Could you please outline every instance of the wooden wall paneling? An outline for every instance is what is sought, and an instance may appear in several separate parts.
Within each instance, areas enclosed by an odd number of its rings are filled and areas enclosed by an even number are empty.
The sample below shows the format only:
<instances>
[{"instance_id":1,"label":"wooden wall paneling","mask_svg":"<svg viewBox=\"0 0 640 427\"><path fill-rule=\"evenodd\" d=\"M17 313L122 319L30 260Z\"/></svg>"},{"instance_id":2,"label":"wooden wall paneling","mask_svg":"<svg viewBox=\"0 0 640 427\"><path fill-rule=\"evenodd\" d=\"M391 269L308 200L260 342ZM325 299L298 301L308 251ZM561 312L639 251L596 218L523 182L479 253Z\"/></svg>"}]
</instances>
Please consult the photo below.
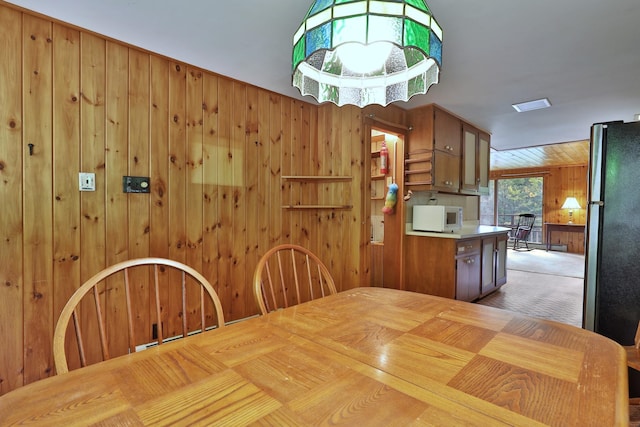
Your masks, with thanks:
<instances>
[{"instance_id":1,"label":"wooden wall paneling","mask_svg":"<svg viewBox=\"0 0 640 427\"><path fill-rule=\"evenodd\" d=\"M151 55L150 60L150 141L153 150L150 156L151 197L150 220L150 255L167 258L169 254L169 205L168 198L169 130L169 70L170 66L167 60Z\"/></svg>"},{"instance_id":2,"label":"wooden wall paneling","mask_svg":"<svg viewBox=\"0 0 640 427\"><path fill-rule=\"evenodd\" d=\"M23 105L24 117L23 146L28 154L23 157L24 183L23 203L24 213L24 300L25 304L24 321L25 381L29 382L49 376L53 368L50 350L52 332L54 327L53 310L53 267L51 262L53 258L52 165L53 144L52 137L52 24L42 19L23 15L23 41L24 53L23 84L25 85ZM32 156L29 152L27 144L33 144Z\"/></svg>"},{"instance_id":3,"label":"wooden wall paneling","mask_svg":"<svg viewBox=\"0 0 640 427\"><path fill-rule=\"evenodd\" d=\"M352 171L345 167L349 160L350 147L352 143L348 138L348 130L350 126L348 111L351 107L337 108L331 105L331 119L332 127L326 159L326 167L330 175L352 176ZM327 258L333 266L333 269L340 278L337 288L341 290L346 289L344 279L348 276L345 265L346 259L346 247L345 242L351 238L350 234L348 218L351 210L332 210L327 212L327 220L322 235L329 234L332 238L332 242L325 247ZM333 183L329 191L329 203L334 204L351 203L347 188L351 186L353 181Z\"/></svg>"},{"instance_id":4,"label":"wooden wall paneling","mask_svg":"<svg viewBox=\"0 0 640 427\"><path fill-rule=\"evenodd\" d=\"M303 107L303 127L301 133L308 136L309 143L305 144L307 148L306 165L307 172L303 172L312 176L329 174L323 168L322 158L323 158L322 134L327 128L326 115L321 113L321 108L314 107L307 105ZM311 210L306 212L306 221L303 232L310 249L319 256L322 257L322 251L325 240L321 231L322 217L327 211L322 210ZM304 187L302 196L303 203L312 205L325 203L322 193L322 186L312 183L307 183Z\"/></svg>"},{"instance_id":5,"label":"wooden wall paneling","mask_svg":"<svg viewBox=\"0 0 640 427\"><path fill-rule=\"evenodd\" d=\"M289 118L290 104L289 100L275 94L269 94L269 125L268 148L268 175L265 183L269 190L268 197L269 210L267 231L268 245L261 251L261 255L269 248L285 241L283 231L286 227L285 219L289 220L289 213L280 208L284 202L284 185L279 178L290 170L284 166L288 161L290 147L286 143L290 138Z\"/></svg>"},{"instance_id":6,"label":"wooden wall paneling","mask_svg":"<svg viewBox=\"0 0 640 427\"><path fill-rule=\"evenodd\" d=\"M185 196L188 220L186 224L186 263L201 273L203 264L203 250L202 246L204 223L203 210L204 206L203 201L204 186L203 180L203 71L193 68L188 68L187 72L186 103L186 192ZM200 289L192 283L188 290L187 309L192 315L188 317L189 325L189 330L200 330L200 312L199 295ZM214 323L212 317L210 325Z\"/></svg>"},{"instance_id":7,"label":"wooden wall paneling","mask_svg":"<svg viewBox=\"0 0 640 427\"><path fill-rule=\"evenodd\" d=\"M190 221L189 212L186 208L186 152L186 68L184 64L171 61L170 65L169 84L169 113L170 117L169 132L169 180L168 184L169 200L169 234L170 238L169 253L169 258L184 263L186 262L186 224ZM181 319L177 314L182 310L176 305L181 301L179 284L180 277L174 272L170 272L169 279L172 284L169 290L169 300L164 303L168 306L167 312L163 313L164 333L167 337L174 336L181 332L182 324Z\"/></svg>"},{"instance_id":8,"label":"wooden wall paneling","mask_svg":"<svg viewBox=\"0 0 640 427\"><path fill-rule=\"evenodd\" d=\"M358 263L351 263L346 267L351 269L349 282L351 287L360 286L368 286L371 282L370 269L371 261L369 243L371 236L371 188L369 184L371 171L370 163L371 159L371 144L365 143L364 126L364 116L361 108L352 108L350 112L351 124L349 139L351 151L351 158L349 168L354 179L351 185L351 200L353 200L353 207L349 224L349 232L351 236L350 245L344 249L349 252L348 259L358 259Z\"/></svg>"},{"instance_id":9,"label":"wooden wall paneling","mask_svg":"<svg viewBox=\"0 0 640 427\"><path fill-rule=\"evenodd\" d=\"M337 228L332 229L332 225L340 225L340 217L342 212L324 209L318 212L319 221L315 239L319 247L316 252L324 262L335 277L341 280L342 274L339 263L334 257L337 248L336 244L340 239L341 230ZM320 147L320 154L318 159L320 175L339 175L340 171L337 157L339 152L336 148L336 142L340 136L341 116L333 104L328 104L322 111L325 116L323 125L325 132L322 139L318 138L318 143ZM322 185L319 199L320 203L330 205L337 204L336 199L338 191L337 187L344 185L336 182ZM336 284L341 289L342 284ZM331 162L336 161L335 165ZM322 238L319 236L327 236Z\"/></svg>"},{"instance_id":10,"label":"wooden wall paneling","mask_svg":"<svg viewBox=\"0 0 640 427\"><path fill-rule=\"evenodd\" d=\"M558 167L550 168L550 174L545 180L545 218L545 222L567 223L569 219L568 210L561 208L566 197L576 197L581 207L579 210L574 210L573 215L573 222L577 224L585 224L586 218L586 204L588 180L587 174L589 166ZM579 233L556 233L551 236L552 240L552 244L563 244L567 245L567 251L573 253L584 253L584 235Z\"/></svg>"},{"instance_id":11,"label":"wooden wall paneling","mask_svg":"<svg viewBox=\"0 0 640 427\"><path fill-rule=\"evenodd\" d=\"M169 124L171 120L169 113L169 77L171 64L167 60L151 54L150 59L150 112L149 116L150 126L150 169L151 185L149 223L149 234L150 255L165 258L170 258L169 211ZM163 303L169 299L167 278L163 276L158 279L164 281L160 283L160 299ZM152 307L155 302L155 293L151 291L149 298Z\"/></svg>"},{"instance_id":12,"label":"wooden wall paneling","mask_svg":"<svg viewBox=\"0 0 640 427\"><path fill-rule=\"evenodd\" d=\"M220 250L218 241L219 219L218 207L219 203L219 189L217 174L220 154L218 138L218 77L206 73L203 78L203 184L203 240L202 244L203 254L202 274L208 279L214 288L218 292L218 273L220 261ZM226 307L226 301L222 300L222 305Z\"/></svg>"},{"instance_id":13,"label":"wooden wall paneling","mask_svg":"<svg viewBox=\"0 0 640 427\"><path fill-rule=\"evenodd\" d=\"M230 321L233 317L232 305L233 295L233 271L231 267L233 256L233 189L232 185L233 172L231 156L233 155L232 136L232 125L233 85L232 81L224 78L218 78L218 149L220 153L217 169L217 181L219 186L218 197L218 242L220 261L218 271L218 290L224 310L225 320Z\"/></svg>"},{"instance_id":14,"label":"wooden wall paneling","mask_svg":"<svg viewBox=\"0 0 640 427\"><path fill-rule=\"evenodd\" d=\"M0 258L3 262L0 272L0 349L0 395L23 385L24 372L23 367L24 301L31 301L26 296L26 290L23 273L23 232L22 188L23 156L29 157L27 142L22 139L23 126L22 105L22 17L20 13L0 5L0 39L4 43L0 53L0 140L0 201L3 211L0 217Z\"/></svg>"},{"instance_id":15,"label":"wooden wall paneling","mask_svg":"<svg viewBox=\"0 0 640 427\"><path fill-rule=\"evenodd\" d=\"M233 155L229 158L232 172L232 184L231 197L228 201L232 206L232 231L233 237L232 241L231 276L229 283L232 289L230 302L233 320L246 317L244 302L245 296L250 290L247 285L246 270L247 265L246 258L246 238L247 226L246 195L247 175L245 165L245 157L249 155L247 148L247 84L235 81L233 85L233 96L231 108L232 128L231 151ZM252 164L256 159L251 159Z\"/></svg>"},{"instance_id":16,"label":"wooden wall paneling","mask_svg":"<svg viewBox=\"0 0 640 427\"><path fill-rule=\"evenodd\" d=\"M271 169L271 94L265 91L258 91L256 95L257 111L255 117L257 129L254 136L253 131L250 138L255 138L257 151L256 178L254 196L255 202L248 201L248 210L247 217L249 223L255 222L256 238L251 240L250 231L248 234L249 244L255 244L255 248L251 249L250 265L247 269L247 280L252 287L255 267L260 258L271 246L269 235L270 222L280 218L280 205L274 207L272 203L272 194L276 192L281 193L271 187L272 178ZM248 292L247 311L252 314L256 313L256 305L253 293ZM253 219L251 213L251 206L255 206L254 212Z\"/></svg>"},{"instance_id":17,"label":"wooden wall paneling","mask_svg":"<svg viewBox=\"0 0 640 427\"><path fill-rule=\"evenodd\" d=\"M150 207L151 195L146 193L124 193L122 186L122 175L150 177L151 150L150 137L150 64L149 55L135 49L128 49L129 57L128 66L128 122L127 144L124 148L125 156L122 162L123 173L113 178L113 193L124 197L123 211L127 215L127 254L130 259L146 257L150 256ZM155 305L150 303L150 297L154 295L152 272L141 269L133 269L131 278L135 286L132 289L133 305L146 315L137 316L135 323L135 335L143 343L152 342L152 323L156 321L156 315L151 308Z\"/></svg>"},{"instance_id":18,"label":"wooden wall paneling","mask_svg":"<svg viewBox=\"0 0 640 427\"><path fill-rule=\"evenodd\" d=\"M246 266L244 291L242 295L242 306L246 317L254 313L254 301L252 289L252 273L258 262L258 249L260 245L260 228L262 217L266 212L263 202L259 193L260 189L260 178L263 166L261 156L265 152L260 140L260 128L265 122L261 107L258 88L247 87L246 118L246 146L244 159L245 181L245 206L244 206L246 222L245 245L245 257ZM263 213L256 215L255 211Z\"/></svg>"},{"instance_id":19,"label":"wooden wall paneling","mask_svg":"<svg viewBox=\"0 0 640 427\"><path fill-rule=\"evenodd\" d=\"M301 150L298 156L294 156L298 169L298 174L307 176L328 175L325 170L320 169L317 163L318 151L322 152L322 148L318 146L318 139L311 134L311 110L318 110L305 103L296 103L298 115L295 121L296 129L293 133L298 133L297 146L292 146L292 151ZM297 216L299 221L295 234L292 234L294 240L318 254L321 243L318 238L313 240L312 236L318 236L318 217L324 212L316 210L303 211ZM298 186L300 204L316 204L318 200L317 196L318 186L314 183L301 182Z\"/></svg>"},{"instance_id":20,"label":"wooden wall paneling","mask_svg":"<svg viewBox=\"0 0 640 427\"><path fill-rule=\"evenodd\" d=\"M96 192L80 192L81 208L81 281L83 282L106 267L106 223L105 203L107 195L105 165L105 129L106 115L105 111L106 61L106 44L104 39L87 33L81 33L81 151L80 172L95 172ZM84 329L85 335L96 336L97 330L92 301L84 301L80 308L82 323L88 325ZM87 361L101 360L98 348L92 346L87 349ZM104 284L100 292L104 293Z\"/></svg>"},{"instance_id":21,"label":"wooden wall paneling","mask_svg":"<svg viewBox=\"0 0 640 427\"><path fill-rule=\"evenodd\" d=\"M120 44L106 42L106 88L104 101L106 117L105 126L104 179L97 182L105 192L105 230L107 237L105 241L105 266L109 266L130 258L129 249L129 233L127 197L122 190L122 176L127 175L129 112L129 49ZM122 307L126 304L125 292L122 276L106 279L104 301L106 307L105 314L107 321L107 336L115 355L127 353L128 343L127 323ZM145 305L140 305L137 298L139 277L131 277L136 285L133 289L133 305L146 312ZM136 338L141 339L145 330L140 330L136 321Z\"/></svg>"},{"instance_id":22,"label":"wooden wall paneling","mask_svg":"<svg viewBox=\"0 0 640 427\"><path fill-rule=\"evenodd\" d=\"M360 214L362 219L360 229L359 252L361 255L360 259L359 270L362 274L363 281L363 286L369 283L373 286L382 286L382 267L372 263L378 259L383 260L383 253L384 247L381 243L378 248L374 248L371 243L372 237L372 216L375 212L371 202L372 192L372 168L378 168L377 160L374 162L371 157L371 152L374 150L371 145L372 120L368 116L365 110L363 111L360 125L358 129L361 129L360 134L363 141L363 146L364 153L362 158L364 162L361 166L362 170L361 180L358 186L359 194L364 198L364 202L359 205Z\"/></svg>"},{"instance_id":23,"label":"wooden wall paneling","mask_svg":"<svg viewBox=\"0 0 640 427\"><path fill-rule=\"evenodd\" d=\"M54 322L56 323L62 309L72 294L81 285L80 268L80 194L78 186L78 172L80 165L80 33L59 24L53 24L53 63L54 75L53 106L53 192L54 196L53 207L54 253ZM68 363L72 366L79 366L79 358L75 341L70 339L66 348Z\"/></svg>"},{"instance_id":24,"label":"wooden wall paneling","mask_svg":"<svg viewBox=\"0 0 640 427\"><path fill-rule=\"evenodd\" d=\"M300 176L304 174L304 170L302 167L302 161L308 154L308 148L304 143L303 135L301 133L302 127L301 122L302 118L301 103L294 101L290 101L290 123L284 122L284 126L290 126L290 138L285 141L287 153L284 158L282 175L289 176ZM300 239L302 233L300 232L303 213L301 211L291 210L286 213L289 221L283 231L286 235L287 241L294 241L303 246L308 247L308 241ZM282 184L285 186L284 197L286 205L299 205L303 203L303 199L304 183L294 182L289 181Z\"/></svg>"},{"instance_id":25,"label":"wooden wall paneling","mask_svg":"<svg viewBox=\"0 0 640 427\"><path fill-rule=\"evenodd\" d=\"M282 154L281 175L300 175L302 172L299 165L299 158L293 147L299 145L298 141L299 135L299 108L295 100L283 99L282 113L283 113L282 121L279 125L282 133ZM299 227L302 212L298 211L284 209L281 214L283 218L277 243L288 243L296 240L296 231ZM283 205L300 204L300 188L299 183L287 181L281 181L278 175L278 185L281 189ZM286 301L290 301L290 297Z\"/></svg>"},{"instance_id":26,"label":"wooden wall paneling","mask_svg":"<svg viewBox=\"0 0 640 427\"><path fill-rule=\"evenodd\" d=\"M279 154L280 166L280 173L275 177L280 193L280 204L279 208L290 200L282 183L282 176L291 174L291 141L293 138L293 127L291 126L293 122L293 110L295 101L283 97L279 97L281 110L280 125L280 146L281 150ZM291 237L291 225L293 221L292 212L284 211L280 208L280 223L276 235L278 243L290 242ZM272 153L276 147L273 147Z\"/></svg>"},{"instance_id":27,"label":"wooden wall paneling","mask_svg":"<svg viewBox=\"0 0 640 427\"><path fill-rule=\"evenodd\" d=\"M346 116L348 120L343 125L343 155L345 160L343 164L343 175L352 175L353 179L346 188L347 194L344 200L350 200L354 207L349 211L345 212L345 225L348 231L343 237L342 247L345 254L345 269L343 289L361 286L367 286L371 282L369 274L369 257L359 255L366 248L370 238L370 232L363 233L363 225L366 221L360 206L370 205L369 197L363 187L365 169L369 166L370 148L366 148L362 135L362 120L361 109L354 107L349 107ZM362 260L366 258L367 263L351 263L347 260Z\"/></svg>"},{"instance_id":28,"label":"wooden wall paneling","mask_svg":"<svg viewBox=\"0 0 640 427\"><path fill-rule=\"evenodd\" d=\"M275 191L271 186L271 142L270 138L271 130L271 95L265 91L257 91L257 133L255 137L257 141L257 179L255 213L253 219L256 223L257 232L256 247L254 251L254 262L249 280L252 280L256 265L260 258L271 245L269 238L269 223L271 218L279 218L281 209L272 205L272 195ZM250 311L254 312L255 301L251 300L248 304ZM247 218L252 218L250 213ZM251 202L247 206L252 207Z\"/></svg>"}]
</instances>

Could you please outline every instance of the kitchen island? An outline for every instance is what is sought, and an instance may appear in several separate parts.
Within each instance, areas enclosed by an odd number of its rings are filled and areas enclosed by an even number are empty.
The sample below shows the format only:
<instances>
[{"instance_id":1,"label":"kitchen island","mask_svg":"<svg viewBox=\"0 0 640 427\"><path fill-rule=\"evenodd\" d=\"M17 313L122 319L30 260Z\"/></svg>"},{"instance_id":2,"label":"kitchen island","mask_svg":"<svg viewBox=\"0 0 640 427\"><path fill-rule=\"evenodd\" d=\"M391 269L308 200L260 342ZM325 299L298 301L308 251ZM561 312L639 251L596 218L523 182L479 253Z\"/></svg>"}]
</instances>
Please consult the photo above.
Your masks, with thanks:
<instances>
[{"instance_id":1,"label":"kitchen island","mask_svg":"<svg viewBox=\"0 0 640 427\"><path fill-rule=\"evenodd\" d=\"M411 224L407 224L404 245L405 252L404 263L403 289L438 296L466 301L473 301L499 289L507 281L506 264L507 243L509 228L492 226L466 225L456 232L446 233L414 231Z\"/></svg>"}]
</instances>

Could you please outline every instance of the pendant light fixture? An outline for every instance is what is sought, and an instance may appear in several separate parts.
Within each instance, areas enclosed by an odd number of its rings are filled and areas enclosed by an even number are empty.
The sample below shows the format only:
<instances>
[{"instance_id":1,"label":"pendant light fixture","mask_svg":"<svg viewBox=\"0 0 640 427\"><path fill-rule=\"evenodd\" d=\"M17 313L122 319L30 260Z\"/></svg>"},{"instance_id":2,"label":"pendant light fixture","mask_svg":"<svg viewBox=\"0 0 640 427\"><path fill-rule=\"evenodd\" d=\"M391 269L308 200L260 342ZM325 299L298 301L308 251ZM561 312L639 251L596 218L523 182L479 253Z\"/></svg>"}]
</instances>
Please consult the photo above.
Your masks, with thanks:
<instances>
[{"instance_id":1,"label":"pendant light fixture","mask_svg":"<svg viewBox=\"0 0 640 427\"><path fill-rule=\"evenodd\" d=\"M442 31L424 0L315 0L293 39L293 86L297 87L303 95L311 95L319 102L332 102L338 105L352 104L361 107L371 104L387 105L396 101L408 101L413 95L426 93L430 86L439 82L439 73L442 62Z\"/></svg>"}]
</instances>

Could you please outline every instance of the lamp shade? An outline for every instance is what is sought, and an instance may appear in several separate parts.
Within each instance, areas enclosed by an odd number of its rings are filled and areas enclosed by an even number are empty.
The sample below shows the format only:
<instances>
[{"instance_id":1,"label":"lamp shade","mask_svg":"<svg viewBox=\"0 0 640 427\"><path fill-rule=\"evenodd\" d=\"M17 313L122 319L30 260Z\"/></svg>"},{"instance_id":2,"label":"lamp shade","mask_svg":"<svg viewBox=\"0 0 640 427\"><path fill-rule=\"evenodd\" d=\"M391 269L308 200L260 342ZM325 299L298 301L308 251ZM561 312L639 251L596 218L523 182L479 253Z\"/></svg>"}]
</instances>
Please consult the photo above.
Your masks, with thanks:
<instances>
[{"instance_id":1,"label":"lamp shade","mask_svg":"<svg viewBox=\"0 0 640 427\"><path fill-rule=\"evenodd\" d=\"M575 197L567 197L564 203L561 208L564 209L580 209L581 207Z\"/></svg>"},{"instance_id":2,"label":"lamp shade","mask_svg":"<svg viewBox=\"0 0 640 427\"><path fill-rule=\"evenodd\" d=\"M396 101L408 101L413 95L426 93L431 85L438 82L442 59L442 41L443 33L424 0L389 0L385 1L367 0L315 0L293 38L293 86L297 87L303 95L311 95L319 102L332 102L338 105L353 104L361 107L371 104L387 105Z\"/></svg>"}]
</instances>

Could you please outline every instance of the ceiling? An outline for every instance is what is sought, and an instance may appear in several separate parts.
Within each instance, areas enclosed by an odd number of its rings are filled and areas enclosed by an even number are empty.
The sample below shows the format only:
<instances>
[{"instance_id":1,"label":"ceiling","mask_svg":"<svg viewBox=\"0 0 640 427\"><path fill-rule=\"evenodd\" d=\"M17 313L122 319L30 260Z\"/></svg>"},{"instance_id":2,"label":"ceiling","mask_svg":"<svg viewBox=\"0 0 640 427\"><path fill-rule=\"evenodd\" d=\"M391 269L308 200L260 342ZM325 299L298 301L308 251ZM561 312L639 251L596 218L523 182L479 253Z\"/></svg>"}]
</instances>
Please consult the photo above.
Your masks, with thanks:
<instances>
[{"instance_id":1,"label":"ceiling","mask_svg":"<svg viewBox=\"0 0 640 427\"><path fill-rule=\"evenodd\" d=\"M439 84L432 86L428 93L397 104L403 108L412 108L423 104L436 103L491 133L493 149L498 151L584 140L588 140L591 123L616 120L631 121L640 111L640 10L637 0L539 0L535 1L489 0L481 3L476 0L427 0L428 4L443 30L443 66ZM295 98L315 103L312 97L302 97L291 85L291 38L311 4L312 0L255 0L231 1L191 0L183 3L170 0L13 0L9 2L110 37L242 81ZM551 108L518 114L510 104L545 97L551 101Z\"/></svg>"},{"instance_id":2,"label":"ceiling","mask_svg":"<svg viewBox=\"0 0 640 427\"><path fill-rule=\"evenodd\" d=\"M503 151L492 150L490 157L490 171L552 167L563 167L570 166L587 165L589 161L589 140L552 144L516 149L503 150Z\"/></svg>"}]
</instances>

